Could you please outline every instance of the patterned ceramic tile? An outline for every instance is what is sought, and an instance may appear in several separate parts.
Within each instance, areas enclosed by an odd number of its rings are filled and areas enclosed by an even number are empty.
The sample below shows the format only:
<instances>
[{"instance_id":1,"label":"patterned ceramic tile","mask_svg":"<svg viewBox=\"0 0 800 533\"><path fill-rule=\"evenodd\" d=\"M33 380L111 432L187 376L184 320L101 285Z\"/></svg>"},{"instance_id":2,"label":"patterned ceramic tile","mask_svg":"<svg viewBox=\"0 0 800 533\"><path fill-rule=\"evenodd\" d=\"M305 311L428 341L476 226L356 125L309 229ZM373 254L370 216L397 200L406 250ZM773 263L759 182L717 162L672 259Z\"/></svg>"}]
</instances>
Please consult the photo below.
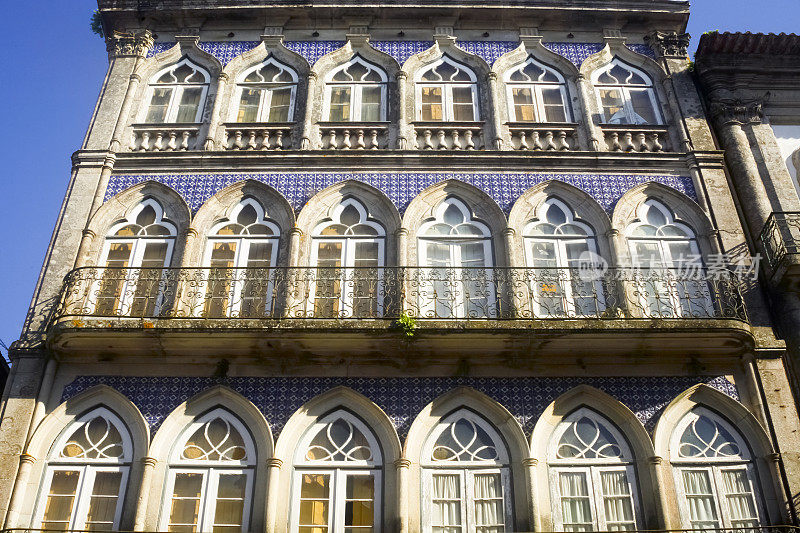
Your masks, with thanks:
<instances>
[{"instance_id":1,"label":"patterned ceramic tile","mask_svg":"<svg viewBox=\"0 0 800 533\"><path fill-rule=\"evenodd\" d=\"M570 61L578 67L582 64L585 59L603 49L604 45L600 43L583 43L561 42L542 43L544 47L557 54L561 55Z\"/></svg>"},{"instance_id":2,"label":"patterned ceramic tile","mask_svg":"<svg viewBox=\"0 0 800 533\"><path fill-rule=\"evenodd\" d=\"M643 44L628 44L627 47L631 50L641 55L647 56L652 59L655 59L655 53L653 49L649 45Z\"/></svg>"},{"instance_id":3,"label":"patterned ceramic tile","mask_svg":"<svg viewBox=\"0 0 800 533\"><path fill-rule=\"evenodd\" d=\"M502 173L407 173L403 172L359 173L334 172L304 173L289 172L285 173L219 174L177 174L115 175L111 177L106 193L106 201L125 189L148 179L162 183L176 190L183 197L194 212L213 195L228 186L246 179L251 179L265 183L282 193L297 212L314 194L336 183L350 179L364 182L384 192L393 202L402 214L412 199L429 186L447 179L457 179L473 185L484 191L495 200L504 212L509 213L515 201L527 190L539 183L549 180L559 180L583 190L596 199L609 214L618 200L629 189L637 185L652 181L669 186L696 200L696 196L692 181L690 177L612 174Z\"/></svg>"},{"instance_id":4,"label":"patterned ceramic tile","mask_svg":"<svg viewBox=\"0 0 800 533\"><path fill-rule=\"evenodd\" d=\"M433 41L371 41L370 44L376 49L393 57L398 63L402 67L406 61L412 56L424 51L433 46Z\"/></svg>"},{"instance_id":5,"label":"patterned ceramic tile","mask_svg":"<svg viewBox=\"0 0 800 533\"><path fill-rule=\"evenodd\" d=\"M344 46L345 41L286 41L282 44L288 49L304 57L308 62L312 66L323 56Z\"/></svg>"},{"instance_id":6,"label":"patterned ceramic tile","mask_svg":"<svg viewBox=\"0 0 800 533\"><path fill-rule=\"evenodd\" d=\"M232 42L202 42L198 44L199 48L217 58L223 65L227 65L230 61L242 54L253 49L260 44L260 41L236 41Z\"/></svg>"},{"instance_id":7,"label":"patterned ceramic tile","mask_svg":"<svg viewBox=\"0 0 800 533\"><path fill-rule=\"evenodd\" d=\"M172 48L177 43L169 42L157 42L148 52L147 57L149 58L164 52Z\"/></svg>"},{"instance_id":8,"label":"patterned ceramic tile","mask_svg":"<svg viewBox=\"0 0 800 533\"><path fill-rule=\"evenodd\" d=\"M735 386L725 378L662 377L540 378L351 378L265 377L231 378L221 381L214 378L162 377L79 376L63 390L62 401L98 384L108 385L129 398L141 411L150 425L152 435L169 413L184 401L214 385L223 384L245 396L262 411L276 437L292 414L306 402L336 386L350 387L373 401L387 413L403 438L415 417L431 401L458 386L467 386L481 391L507 408L518 420L528 436L545 408L560 395L581 384L593 386L616 398L632 410L643 424L652 431L660 413L677 395L701 381L737 400L739 396Z\"/></svg>"},{"instance_id":9,"label":"patterned ceramic tile","mask_svg":"<svg viewBox=\"0 0 800 533\"><path fill-rule=\"evenodd\" d=\"M469 53L478 56L485 60L488 65L492 66L497 59L503 55L519 47L520 43L516 41L458 41L456 46Z\"/></svg>"}]
</instances>

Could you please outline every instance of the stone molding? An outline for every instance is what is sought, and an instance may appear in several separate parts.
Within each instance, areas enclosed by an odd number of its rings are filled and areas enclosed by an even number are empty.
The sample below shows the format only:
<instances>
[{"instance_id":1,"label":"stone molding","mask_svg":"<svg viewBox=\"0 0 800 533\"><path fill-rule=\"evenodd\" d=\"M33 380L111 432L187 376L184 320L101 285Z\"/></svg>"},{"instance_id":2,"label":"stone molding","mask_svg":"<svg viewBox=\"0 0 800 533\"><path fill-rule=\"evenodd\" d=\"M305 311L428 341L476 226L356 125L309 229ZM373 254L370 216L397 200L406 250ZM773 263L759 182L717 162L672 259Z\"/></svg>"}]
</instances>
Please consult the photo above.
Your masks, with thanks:
<instances>
[{"instance_id":1,"label":"stone molding","mask_svg":"<svg viewBox=\"0 0 800 533\"><path fill-rule=\"evenodd\" d=\"M760 124L764 118L762 103L761 99L749 100L737 100L720 100L712 101L710 107L711 116L721 125L736 124L744 125L751 124Z\"/></svg>"},{"instance_id":2,"label":"stone molding","mask_svg":"<svg viewBox=\"0 0 800 533\"><path fill-rule=\"evenodd\" d=\"M687 33L667 32L655 32L651 37L650 43L656 53L657 57L684 59L688 58L688 48L691 36Z\"/></svg>"},{"instance_id":3,"label":"stone molding","mask_svg":"<svg viewBox=\"0 0 800 533\"><path fill-rule=\"evenodd\" d=\"M141 30L143 31L123 32L114 31L112 35L107 38L107 50L111 59L115 58L132 57L145 58L147 54L152 47L154 42L152 33L148 30Z\"/></svg>"}]
</instances>

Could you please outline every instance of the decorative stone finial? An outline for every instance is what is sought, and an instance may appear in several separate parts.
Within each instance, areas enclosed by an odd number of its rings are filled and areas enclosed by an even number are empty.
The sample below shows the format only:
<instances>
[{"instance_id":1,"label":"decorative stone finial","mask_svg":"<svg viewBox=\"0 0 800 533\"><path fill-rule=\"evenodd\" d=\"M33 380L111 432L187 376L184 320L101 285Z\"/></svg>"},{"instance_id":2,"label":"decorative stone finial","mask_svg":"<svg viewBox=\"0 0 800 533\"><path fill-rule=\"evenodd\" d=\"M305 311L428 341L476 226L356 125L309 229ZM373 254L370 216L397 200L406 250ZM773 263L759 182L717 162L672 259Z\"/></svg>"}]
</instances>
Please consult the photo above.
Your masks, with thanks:
<instances>
[{"instance_id":1,"label":"decorative stone finial","mask_svg":"<svg viewBox=\"0 0 800 533\"><path fill-rule=\"evenodd\" d=\"M153 40L152 33L148 30L140 30L126 33L115 31L107 38L107 50L109 54L109 58L132 57L137 57L144 58L153 45Z\"/></svg>"}]
</instances>

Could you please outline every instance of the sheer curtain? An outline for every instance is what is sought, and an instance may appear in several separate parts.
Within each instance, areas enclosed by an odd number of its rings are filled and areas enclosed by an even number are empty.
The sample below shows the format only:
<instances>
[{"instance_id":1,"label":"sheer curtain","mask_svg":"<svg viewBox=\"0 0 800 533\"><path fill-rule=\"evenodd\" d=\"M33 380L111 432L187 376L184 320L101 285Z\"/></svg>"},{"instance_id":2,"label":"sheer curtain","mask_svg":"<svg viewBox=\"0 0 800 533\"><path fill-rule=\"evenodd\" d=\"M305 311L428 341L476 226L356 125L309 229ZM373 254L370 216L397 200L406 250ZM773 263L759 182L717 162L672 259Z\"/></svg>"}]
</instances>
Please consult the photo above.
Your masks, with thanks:
<instances>
[{"instance_id":1,"label":"sheer curtain","mask_svg":"<svg viewBox=\"0 0 800 533\"><path fill-rule=\"evenodd\" d=\"M693 527L702 529L711 528L715 528L720 526L714 500L714 493L710 476L708 471L704 470L684 470L682 473L684 488L689 509L690 521Z\"/></svg>"},{"instance_id":2,"label":"sheer curtain","mask_svg":"<svg viewBox=\"0 0 800 533\"><path fill-rule=\"evenodd\" d=\"M500 474L476 474L474 477L474 491L475 521L476 531L480 533L502 533L504 529L503 494Z\"/></svg>"},{"instance_id":3,"label":"sheer curtain","mask_svg":"<svg viewBox=\"0 0 800 533\"><path fill-rule=\"evenodd\" d=\"M731 522L731 526L738 527L758 527L758 523L757 514L754 505L753 495L746 470L724 470L721 472L724 487L727 506L730 516Z\"/></svg>"},{"instance_id":4,"label":"sheer curtain","mask_svg":"<svg viewBox=\"0 0 800 533\"><path fill-rule=\"evenodd\" d=\"M592 531L592 517L588 485L585 472L560 472L559 477L559 483L561 494L561 505L563 524L563 530L574 532Z\"/></svg>"},{"instance_id":5,"label":"sheer curtain","mask_svg":"<svg viewBox=\"0 0 800 533\"><path fill-rule=\"evenodd\" d=\"M609 472L601 472L600 474L606 524L606 529L610 531L622 531L635 529L635 523L630 491L630 487L625 471L613 471Z\"/></svg>"},{"instance_id":6,"label":"sheer curtain","mask_svg":"<svg viewBox=\"0 0 800 533\"><path fill-rule=\"evenodd\" d=\"M432 521L434 533L460 533L462 521L461 512L461 491L460 476L457 474L433 474L433 498Z\"/></svg>"}]
</instances>

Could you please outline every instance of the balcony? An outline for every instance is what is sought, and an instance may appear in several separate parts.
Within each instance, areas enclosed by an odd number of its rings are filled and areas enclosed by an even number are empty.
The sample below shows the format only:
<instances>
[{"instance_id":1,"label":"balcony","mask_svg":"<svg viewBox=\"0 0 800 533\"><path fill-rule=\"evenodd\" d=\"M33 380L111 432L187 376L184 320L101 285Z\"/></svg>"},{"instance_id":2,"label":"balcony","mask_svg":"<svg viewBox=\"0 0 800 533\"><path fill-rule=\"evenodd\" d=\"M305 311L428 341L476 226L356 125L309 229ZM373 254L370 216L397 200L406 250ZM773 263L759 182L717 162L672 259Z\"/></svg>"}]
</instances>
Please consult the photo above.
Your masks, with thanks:
<instances>
[{"instance_id":1,"label":"balcony","mask_svg":"<svg viewBox=\"0 0 800 533\"><path fill-rule=\"evenodd\" d=\"M177 151L184 151L197 149L197 135L200 128L200 124L134 124L133 129L133 135L130 147L131 151L150 152Z\"/></svg>"},{"instance_id":2,"label":"balcony","mask_svg":"<svg viewBox=\"0 0 800 533\"><path fill-rule=\"evenodd\" d=\"M222 147L225 150L281 150L293 148L292 129L293 123L224 123L224 127Z\"/></svg>"},{"instance_id":3,"label":"balcony","mask_svg":"<svg viewBox=\"0 0 800 533\"><path fill-rule=\"evenodd\" d=\"M342 150L387 149L389 144L388 124L383 122L373 123L335 123L328 122L320 124L320 131L322 139L322 148L329 150Z\"/></svg>"},{"instance_id":4,"label":"balcony","mask_svg":"<svg viewBox=\"0 0 800 533\"><path fill-rule=\"evenodd\" d=\"M468 122L456 123L434 122L414 122L414 127L416 138L416 145L419 150L448 150L452 151L463 150L482 150L486 149L483 137L483 122Z\"/></svg>"},{"instance_id":5,"label":"balcony","mask_svg":"<svg viewBox=\"0 0 800 533\"><path fill-rule=\"evenodd\" d=\"M770 272L772 282L776 284L787 284L797 290L800 286L800 212L775 212L768 217L760 236L760 240Z\"/></svg>"},{"instance_id":6,"label":"balcony","mask_svg":"<svg viewBox=\"0 0 800 533\"><path fill-rule=\"evenodd\" d=\"M577 124L572 123L554 124L545 124L514 122L508 124L511 137L512 146L514 150L547 151L575 151L578 145L577 132Z\"/></svg>"},{"instance_id":7,"label":"balcony","mask_svg":"<svg viewBox=\"0 0 800 533\"><path fill-rule=\"evenodd\" d=\"M636 335L637 350L657 350L661 355L674 349L730 353L732 339L743 346L752 339L742 298L740 281L730 273L713 277L705 273L668 270L610 269L604 272L575 269L497 268L428 268L406 267L360 268L127 269L86 267L72 271L67 277L52 319L49 337L52 347L65 353L120 348L127 337L131 349L147 352L146 344L135 339L158 337L158 350L185 350L190 339L206 342L199 350L251 350L255 339L280 339L284 348L312 350L403 350L397 319L406 314L418 324L417 336L426 338L425 348L447 350L499 352L530 344L532 339L548 342L536 348L542 352L582 351L617 353L630 347L630 334ZM452 342L458 336L472 340Z\"/></svg>"},{"instance_id":8,"label":"balcony","mask_svg":"<svg viewBox=\"0 0 800 533\"><path fill-rule=\"evenodd\" d=\"M675 150L670 143L667 126L651 126L604 124L601 126L607 151L614 152L636 152L655 153Z\"/></svg>"}]
</instances>

